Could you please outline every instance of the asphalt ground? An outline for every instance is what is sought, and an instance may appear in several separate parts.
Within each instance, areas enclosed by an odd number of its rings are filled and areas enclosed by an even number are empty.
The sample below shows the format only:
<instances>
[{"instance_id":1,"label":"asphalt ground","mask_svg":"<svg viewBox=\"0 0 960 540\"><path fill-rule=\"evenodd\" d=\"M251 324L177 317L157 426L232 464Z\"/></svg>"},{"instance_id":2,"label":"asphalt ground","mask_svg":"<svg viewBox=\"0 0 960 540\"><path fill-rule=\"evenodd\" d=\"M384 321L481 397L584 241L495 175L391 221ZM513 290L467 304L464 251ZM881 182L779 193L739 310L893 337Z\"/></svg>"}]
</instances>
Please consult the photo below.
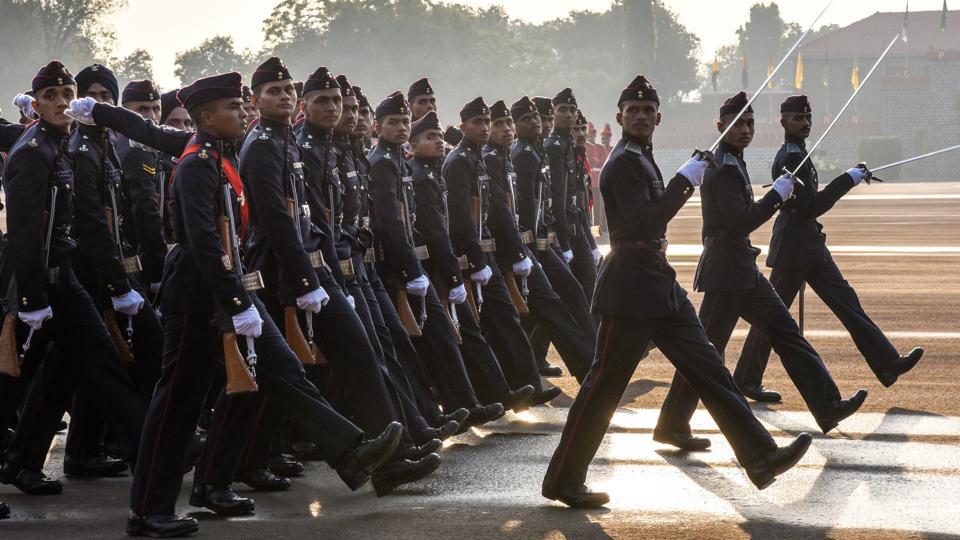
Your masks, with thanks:
<instances>
[{"instance_id":1,"label":"asphalt ground","mask_svg":"<svg viewBox=\"0 0 960 540\"><path fill-rule=\"evenodd\" d=\"M290 492L255 495L258 512L253 516L225 519L198 510L202 537L447 538L934 538L960 536L960 317L960 183L931 184L889 184L858 187L822 219L838 266L858 292L865 309L902 352L921 344L927 351L919 366L887 390L876 381L838 321L808 289L806 299L806 336L822 356L845 395L864 387L871 392L863 410L827 436L820 435L776 357L772 357L764 383L784 394L783 404L753 406L756 413L781 443L803 430L815 433L814 445L799 465L761 493L751 486L712 421L702 408L694 418L694 431L713 440L711 452L684 455L652 442L650 433L674 369L656 350L639 365L590 472L589 483L613 496L608 508L594 511L568 510L539 496L539 485L578 385L570 376L551 380L566 392L551 405L513 416L452 439L441 453L444 462L434 475L379 500L368 486L351 494L324 464L312 463ZM130 479L66 480L64 495L32 498L0 486L0 499L12 505L12 519L0 521L0 538L122 537ZM700 221L698 202L694 198L669 227L670 254L681 284L690 290L697 257ZM60 476L63 440L60 436L50 454L47 473ZM727 349L729 367L736 361L747 328L741 324ZM755 245L768 244L770 223L753 235ZM180 511L193 511L187 504L189 480L181 496Z\"/></svg>"}]
</instances>

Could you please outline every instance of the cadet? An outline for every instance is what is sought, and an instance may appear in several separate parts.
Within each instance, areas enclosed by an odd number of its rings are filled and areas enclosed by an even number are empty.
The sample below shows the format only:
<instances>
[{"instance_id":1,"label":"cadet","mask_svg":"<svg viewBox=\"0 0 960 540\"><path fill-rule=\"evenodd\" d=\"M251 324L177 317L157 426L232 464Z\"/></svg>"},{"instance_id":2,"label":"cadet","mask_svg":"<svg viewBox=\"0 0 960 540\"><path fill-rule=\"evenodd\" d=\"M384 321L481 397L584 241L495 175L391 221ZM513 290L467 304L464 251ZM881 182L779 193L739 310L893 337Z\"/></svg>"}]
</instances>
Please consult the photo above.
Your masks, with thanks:
<instances>
[{"instance_id":1,"label":"cadet","mask_svg":"<svg viewBox=\"0 0 960 540\"><path fill-rule=\"evenodd\" d=\"M831 209L836 202L852 188L865 180L869 183L870 179L861 167L854 168L830 182L824 190L818 192L818 175L813 161L808 159L796 175L805 184L794 188L794 196L784 204L774 224L767 265L772 268L770 282L788 309L801 288L807 282L847 329L870 368L881 383L888 388L918 363L924 351L919 347L901 357L896 349L864 311L855 291L844 278L833 259L825 241L826 236L817 218ZM805 141L811 130L811 108L806 95L788 97L780 106L782 124L786 138L773 163L772 173L775 179L785 170L794 171L806 154ZM763 388L762 381L770 351L770 344L758 329L750 329L733 376L745 396L760 401L780 401L780 394Z\"/></svg>"},{"instance_id":2,"label":"cadet","mask_svg":"<svg viewBox=\"0 0 960 540\"><path fill-rule=\"evenodd\" d=\"M602 169L599 185L607 207L612 249L601 266L594 306L595 312L602 316L596 359L571 408L564 430L543 482L542 495L574 507L597 508L610 500L606 494L593 492L584 484L588 466L601 442L611 418L641 356L651 340L699 391L707 408L731 446L751 481L761 490L799 461L811 443L811 436L803 433L788 446L779 449L736 389L721 357L707 339L686 294L676 281L676 273L666 260L666 227L701 182L707 163L693 158L683 165L666 187L652 154L652 134L660 120L658 94L641 74L619 95L617 121L623 128L623 136Z\"/></svg>"},{"instance_id":3,"label":"cadet","mask_svg":"<svg viewBox=\"0 0 960 540\"><path fill-rule=\"evenodd\" d=\"M576 167L575 177L576 181L576 200L579 212L580 221L578 225L583 232L594 266L599 266L602 256L593 233L593 205L592 180L591 176L592 166L590 155L591 145L588 141L588 132L592 129L595 137L595 130L579 109L575 133Z\"/></svg>"},{"instance_id":4,"label":"cadet","mask_svg":"<svg viewBox=\"0 0 960 540\"><path fill-rule=\"evenodd\" d=\"M548 97L537 96L531 99L537 109L540 121L541 130L537 137L541 142L546 140L554 130L554 113L552 99Z\"/></svg>"},{"instance_id":5,"label":"cadet","mask_svg":"<svg viewBox=\"0 0 960 540\"><path fill-rule=\"evenodd\" d=\"M747 108L720 143L716 155L717 166L706 173L701 191L704 247L694 279L695 290L705 293L700 309L700 317L706 334L722 357L737 322L741 317L770 339L785 368L823 432L827 433L856 411L864 402L868 392L860 389L850 400L842 400L836 385L816 351L801 335L798 326L754 261L761 251L750 244L749 234L771 217L791 195L794 183L788 175L778 178L773 187L761 200L755 201L743 154L754 136L754 118L752 108ZM689 423L697 404L696 392L679 372L675 377L663 405L654 436L657 441L692 450L708 447L710 440L691 436ZM722 132L747 102L746 94L741 92L721 105L717 127Z\"/></svg>"},{"instance_id":6,"label":"cadet","mask_svg":"<svg viewBox=\"0 0 960 540\"><path fill-rule=\"evenodd\" d=\"M410 107L412 117L411 121L416 122L429 112L437 112L437 105L435 93L428 79L424 77L414 82L410 85L407 93L407 97Z\"/></svg>"},{"instance_id":7,"label":"cadet","mask_svg":"<svg viewBox=\"0 0 960 540\"><path fill-rule=\"evenodd\" d=\"M577 367L571 372L585 373L592 360L592 343L587 335L581 331L552 288L542 268L527 245L533 243L534 233L528 230L520 231L517 214L517 178L510 155L514 136L514 125L510 110L502 100L490 107L492 124L489 142L484 146L483 157L486 170L490 178L490 209L488 223L496 245L496 263L502 267L507 284L514 287L508 299L513 298L515 303L522 301L529 312L522 320L524 329L536 329L553 342L565 363ZM523 377L516 368L505 367L510 382L531 379L538 393L533 402L540 402L542 389L537 372L536 361L521 364ZM530 271L524 275L523 267L528 265ZM548 393L560 393L551 389ZM515 343L524 343L519 338Z\"/></svg>"},{"instance_id":8,"label":"cadet","mask_svg":"<svg viewBox=\"0 0 960 540\"><path fill-rule=\"evenodd\" d=\"M582 334L587 337L585 347L590 351L587 362L576 360L577 356L564 356L569 372L582 382L592 362L592 351L596 341L596 328L582 287L556 248L556 234L553 229L555 222L552 209L552 188L550 180L550 170L541 142L542 128L541 124L540 107L525 95L511 105L511 114L517 130L517 140L512 144L511 157L517 176L517 207L519 228L532 231L533 237L528 244L536 253L536 257L554 290L559 296L566 310L573 318ZM541 375L556 376L562 374L561 368L546 365L545 359L550 341L549 332L533 328L531 335L531 340L540 368ZM552 123L552 109L543 104L543 110L549 113ZM583 359L586 350L578 355Z\"/></svg>"},{"instance_id":9,"label":"cadet","mask_svg":"<svg viewBox=\"0 0 960 540\"><path fill-rule=\"evenodd\" d=\"M448 412L465 407L470 413L461 429L482 424L500 418L504 413L504 404L489 401L484 406L478 398L447 320L445 310L420 263L422 250L415 249L411 228L416 216L407 214L414 198L410 165L403 159L402 148L408 140L410 131L409 106L401 93L397 91L391 94L375 108L375 128L379 135L377 144L369 154L370 193L372 198L374 242L378 271L395 298L400 291L406 291L410 303L419 311L426 309L426 318L421 329L423 336L415 338L414 342L427 371L438 391L440 401Z\"/></svg>"},{"instance_id":10,"label":"cadet","mask_svg":"<svg viewBox=\"0 0 960 540\"><path fill-rule=\"evenodd\" d=\"M145 411L144 400L117 357L117 351L91 297L77 279L71 260L77 244L73 236L75 188L74 157L68 150L70 130L74 120L64 112L76 94L76 83L69 71L58 61L53 61L39 70L31 83L35 98L32 105L41 118L25 131L10 153L5 172L9 251L13 263L15 279L7 305L31 331L23 345L45 352L51 342L57 353L48 355L36 376L38 406L47 410L35 417L25 411L7 451L0 475L0 481L13 484L24 492L43 494L60 493L60 483L49 479L41 471L51 440L76 383L107 418L122 445L122 456L130 463L134 463ZM67 351L71 354L69 363L63 357ZM39 417L43 422L28 421Z\"/></svg>"}]
</instances>

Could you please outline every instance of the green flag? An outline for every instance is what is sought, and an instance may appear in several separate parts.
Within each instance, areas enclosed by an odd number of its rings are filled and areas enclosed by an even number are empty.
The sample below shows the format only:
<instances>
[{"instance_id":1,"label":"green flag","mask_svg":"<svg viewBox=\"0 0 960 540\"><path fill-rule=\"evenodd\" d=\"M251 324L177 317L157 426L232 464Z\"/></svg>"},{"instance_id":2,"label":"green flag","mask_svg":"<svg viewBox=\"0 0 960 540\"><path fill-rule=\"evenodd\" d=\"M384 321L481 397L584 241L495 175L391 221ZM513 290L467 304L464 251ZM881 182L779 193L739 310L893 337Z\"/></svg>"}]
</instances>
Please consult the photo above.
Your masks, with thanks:
<instances>
[{"instance_id":1,"label":"green flag","mask_svg":"<svg viewBox=\"0 0 960 540\"><path fill-rule=\"evenodd\" d=\"M946 0L944 0L941 14L940 25L939 30L944 33L946 27L947 21L947 15L948 11L947 4Z\"/></svg>"}]
</instances>

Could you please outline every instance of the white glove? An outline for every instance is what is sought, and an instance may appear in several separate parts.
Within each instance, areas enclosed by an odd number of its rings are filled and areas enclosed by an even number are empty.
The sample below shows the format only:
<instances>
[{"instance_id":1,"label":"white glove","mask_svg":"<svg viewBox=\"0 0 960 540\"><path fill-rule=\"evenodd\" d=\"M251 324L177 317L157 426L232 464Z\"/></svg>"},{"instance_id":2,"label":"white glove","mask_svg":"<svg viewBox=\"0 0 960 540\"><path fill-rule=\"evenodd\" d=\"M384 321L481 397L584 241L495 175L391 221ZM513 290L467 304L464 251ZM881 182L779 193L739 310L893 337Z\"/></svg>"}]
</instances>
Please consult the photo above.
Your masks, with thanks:
<instances>
[{"instance_id":1,"label":"white glove","mask_svg":"<svg viewBox=\"0 0 960 540\"><path fill-rule=\"evenodd\" d=\"M353 296L349 294L345 296L350 306L355 310L356 308L355 300Z\"/></svg>"},{"instance_id":2,"label":"white glove","mask_svg":"<svg viewBox=\"0 0 960 540\"><path fill-rule=\"evenodd\" d=\"M700 186L702 183L704 174L709 165L709 161L703 160L696 156L694 156L678 169L677 173L683 176L695 187Z\"/></svg>"},{"instance_id":3,"label":"white glove","mask_svg":"<svg viewBox=\"0 0 960 540\"><path fill-rule=\"evenodd\" d=\"M422 275L406 283L406 290L408 294L420 297L426 297L429 286L429 279L424 275Z\"/></svg>"},{"instance_id":4,"label":"white glove","mask_svg":"<svg viewBox=\"0 0 960 540\"><path fill-rule=\"evenodd\" d=\"M150 292L155 295L159 292L161 286L161 282L150 283L149 288Z\"/></svg>"},{"instance_id":5,"label":"white glove","mask_svg":"<svg viewBox=\"0 0 960 540\"><path fill-rule=\"evenodd\" d=\"M36 119L38 116L32 105L33 99L31 96L20 93L13 99L13 104L18 107L24 116L30 119Z\"/></svg>"},{"instance_id":6,"label":"white glove","mask_svg":"<svg viewBox=\"0 0 960 540\"><path fill-rule=\"evenodd\" d=\"M532 262L529 257L525 257L523 260L513 263L512 268L514 274L522 277L529 276L532 270Z\"/></svg>"},{"instance_id":7,"label":"white glove","mask_svg":"<svg viewBox=\"0 0 960 540\"><path fill-rule=\"evenodd\" d=\"M599 266L602 258L602 254L600 250L598 248L595 248L591 250L591 252L595 266Z\"/></svg>"},{"instance_id":8,"label":"white glove","mask_svg":"<svg viewBox=\"0 0 960 540\"><path fill-rule=\"evenodd\" d=\"M111 302L115 311L130 316L135 316L137 314L144 304L144 298L135 290L132 289L120 297L111 297Z\"/></svg>"},{"instance_id":9,"label":"white glove","mask_svg":"<svg viewBox=\"0 0 960 540\"><path fill-rule=\"evenodd\" d=\"M449 301L455 304L462 304L466 301L467 293L464 285L462 284L450 289L448 296Z\"/></svg>"},{"instance_id":10,"label":"white glove","mask_svg":"<svg viewBox=\"0 0 960 540\"><path fill-rule=\"evenodd\" d=\"M263 322L258 311L255 306L252 305L244 311L232 317L233 326L237 334L250 337L257 338L261 335Z\"/></svg>"},{"instance_id":11,"label":"white glove","mask_svg":"<svg viewBox=\"0 0 960 540\"><path fill-rule=\"evenodd\" d=\"M326 305L329 300L329 296L321 286L301 296L296 299L297 307L301 310L312 313L318 313L324 305Z\"/></svg>"},{"instance_id":12,"label":"white glove","mask_svg":"<svg viewBox=\"0 0 960 540\"><path fill-rule=\"evenodd\" d=\"M53 313L51 308L48 306L39 310L24 312L18 312L18 318L27 325L34 331L39 330L42 326L44 321L53 317Z\"/></svg>"},{"instance_id":13,"label":"white glove","mask_svg":"<svg viewBox=\"0 0 960 540\"><path fill-rule=\"evenodd\" d=\"M569 263L573 260L574 256L572 250L567 250L562 252L564 262Z\"/></svg>"},{"instance_id":14,"label":"white glove","mask_svg":"<svg viewBox=\"0 0 960 540\"><path fill-rule=\"evenodd\" d=\"M95 124L92 115L93 108L97 104L96 100L90 97L84 97L77 99L71 100L69 108L64 111L65 114L84 124L93 125Z\"/></svg>"},{"instance_id":15,"label":"white glove","mask_svg":"<svg viewBox=\"0 0 960 540\"><path fill-rule=\"evenodd\" d=\"M777 192L781 197L783 201L787 201L791 196L793 192L795 183L793 178L789 173L785 173L775 180L772 186L773 190Z\"/></svg>"},{"instance_id":16,"label":"white glove","mask_svg":"<svg viewBox=\"0 0 960 540\"><path fill-rule=\"evenodd\" d=\"M850 169L846 171L846 174L850 175L853 180L855 186L862 182L867 176L867 171L863 168L858 166Z\"/></svg>"},{"instance_id":17,"label":"white glove","mask_svg":"<svg viewBox=\"0 0 960 540\"><path fill-rule=\"evenodd\" d=\"M491 270L489 266L485 266L480 270L471 274L470 277L472 281L478 283L482 286L486 286L493 275Z\"/></svg>"}]
</instances>

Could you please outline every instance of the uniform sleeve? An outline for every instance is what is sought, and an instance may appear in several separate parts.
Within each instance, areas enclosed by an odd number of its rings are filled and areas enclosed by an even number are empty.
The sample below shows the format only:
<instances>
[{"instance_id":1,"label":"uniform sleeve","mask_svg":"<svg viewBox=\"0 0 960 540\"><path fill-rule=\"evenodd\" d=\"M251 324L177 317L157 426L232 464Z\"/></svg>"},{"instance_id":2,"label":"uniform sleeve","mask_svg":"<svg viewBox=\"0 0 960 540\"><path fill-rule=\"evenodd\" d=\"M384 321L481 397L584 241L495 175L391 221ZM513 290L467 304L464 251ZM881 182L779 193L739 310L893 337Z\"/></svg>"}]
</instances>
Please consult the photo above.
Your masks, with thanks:
<instances>
[{"instance_id":1,"label":"uniform sleeve","mask_svg":"<svg viewBox=\"0 0 960 540\"><path fill-rule=\"evenodd\" d=\"M486 261L479 243L479 233L478 226L473 217L473 184L477 181L464 159L458 159L451 162L444 173L444 178L448 187L448 200L450 223L450 235L452 244L456 252L467 255L469 266L469 272L474 273L486 266Z\"/></svg>"},{"instance_id":2,"label":"uniform sleeve","mask_svg":"<svg viewBox=\"0 0 960 540\"><path fill-rule=\"evenodd\" d=\"M24 147L8 163L5 169L8 237L8 249L12 256L17 288L17 308L21 311L35 311L48 306L45 275L43 264L43 248L45 232L44 216L48 194L48 179L51 173L51 163L44 159L40 150Z\"/></svg>"},{"instance_id":3,"label":"uniform sleeve","mask_svg":"<svg viewBox=\"0 0 960 540\"><path fill-rule=\"evenodd\" d=\"M98 185L102 183L101 169L93 163L91 157L82 152L75 152L74 218L73 223L74 237L80 250L92 261L100 276L105 282L110 296L120 296L128 292L131 288L118 253L118 249L105 213L105 206Z\"/></svg>"},{"instance_id":4,"label":"uniform sleeve","mask_svg":"<svg viewBox=\"0 0 960 540\"><path fill-rule=\"evenodd\" d=\"M4 123L0 123L0 151L5 152L9 151L26 129L26 126L18 124Z\"/></svg>"},{"instance_id":5,"label":"uniform sleeve","mask_svg":"<svg viewBox=\"0 0 960 540\"><path fill-rule=\"evenodd\" d=\"M567 192L567 180L563 152L559 144L547 148L546 152L551 174L551 180L552 214L555 220L554 228L561 250L566 251L570 250L569 227L566 208Z\"/></svg>"},{"instance_id":6,"label":"uniform sleeve","mask_svg":"<svg viewBox=\"0 0 960 540\"><path fill-rule=\"evenodd\" d=\"M303 247L301 236L297 229L297 223L289 213L282 169L283 157L272 145L271 140L264 144L257 140L247 143L252 145L244 154L240 167L240 174L246 181L258 223L267 237L283 278L281 286L291 297L298 297L320 287L317 275Z\"/></svg>"},{"instance_id":7,"label":"uniform sleeve","mask_svg":"<svg viewBox=\"0 0 960 540\"><path fill-rule=\"evenodd\" d=\"M317 176L320 165L310 152L301 151L301 158L304 164L304 197L310 209L310 224L317 229L322 239L318 247L331 274L341 289L346 291L346 280L339 265L334 243L334 235L327 216L328 212L323 196L316 187L321 184ZM328 270L324 269L318 272L326 279L324 273Z\"/></svg>"},{"instance_id":8,"label":"uniform sleeve","mask_svg":"<svg viewBox=\"0 0 960 540\"><path fill-rule=\"evenodd\" d=\"M741 193L743 186L743 180L733 166L723 166L713 174L708 173L704 178L705 192L702 187L702 193L712 193L717 199L717 207L724 226L728 234L738 237L747 236L771 218L782 203L782 199L776 191L771 189L765 196L758 201L746 204ZM707 182L714 184L712 190Z\"/></svg>"},{"instance_id":9,"label":"uniform sleeve","mask_svg":"<svg viewBox=\"0 0 960 540\"><path fill-rule=\"evenodd\" d=\"M130 139L174 157L180 157L192 136L192 132L175 130L168 127L160 127L148 122L139 115L121 107L99 103L94 106L92 114L94 121L98 126L107 127L126 136Z\"/></svg>"},{"instance_id":10,"label":"uniform sleeve","mask_svg":"<svg viewBox=\"0 0 960 540\"><path fill-rule=\"evenodd\" d=\"M381 160L372 165L370 172L370 190L373 201L376 229L375 234L379 237L386 252L385 257L400 273L400 277L406 283L424 274L406 231L406 225L403 219L398 190L398 172L395 165L387 160Z\"/></svg>"},{"instance_id":11,"label":"uniform sleeve","mask_svg":"<svg viewBox=\"0 0 960 540\"><path fill-rule=\"evenodd\" d=\"M513 262L518 262L527 257L519 236L519 231L512 211L509 204L509 191L507 187L509 180L503 176L502 164L491 155L490 158L485 160L490 178L490 195L488 224L496 241L496 253L498 261L501 267L511 272Z\"/></svg>"},{"instance_id":12,"label":"uniform sleeve","mask_svg":"<svg viewBox=\"0 0 960 540\"><path fill-rule=\"evenodd\" d=\"M531 231L537 230L537 225L538 190L537 181L539 173L537 160L530 151L523 150L516 154L513 162L517 179L517 207L520 226L526 230Z\"/></svg>"},{"instance_id":13,"label":"uniform sleeve","mask_svg":"<svg viewBox=\"0 0 960 540\"><path fill-rule=\"evenodd\" d=\"M443 203L438 183L425 179L421 179L414 182L414 188L416 199L416 229L423 238L428 248L430 259L446 288L451 289L463 283L458 261L453 251L445 226L441 209Z\"/></svg>"},{"instance_id":14,"label":"uniform sleeve","mask_svg":"<svg viewBox=\"0 0 960 540\"><path fill-rule=\"evenodd\" d=\"M684 176L678 174L668 184L662 197L655 201L650 199L648 184L653 181L636 168L631 167L625 158L611 165L610 174L602 174L602 182L611 186L609 191L617 202L614 208L621 214L621 218L627 225L626 238L647 241L658 240L661 233L687 200L693 194L694 188Z\"/></svg>"},{"instance_id":15,"label":"uniform sleeve","mask_svg":"<svg viewBox=\"0 0 960 540\"><path fill-rule=\"evenodd\" d=\"M811 210L813 217L818 217L829 211L842 197L854 187L853 178L849 175L844 173L833 180L822 190L816 193Z\"/></svg>"},{"instance_id":16,"label":"uniform sleeve","mask_svg":"<svg viewBox=\"0 0 960 540\"><path fill-rule=\"evenodd\" d=\"M161 280L166 249L166 245L163 238L163 226L161 210L159 206L158 193L163 186L157 186L159 165L155 154L133 147L125 156L122 164L127 193L130 200L133 225L139 246L139 253L142 260L144 276L150 283L156 283Z\"/></svg>"},{"instance_id":17,"label":"uniform sleeve","mask_svg":"<svg viewBox=\"0 0 960 540\"><path fill-rule=\"evenodd\" d=\"M204 160L198 158L190 162L180 164L177 171L178 179L176 186L184 227L191 253L208 287L223 309L231 316L239 314L252 305L251 296L244 290L237 272L224 269L222 261L226 253L218 233L219 211L218 201L223 197L222 186L214 169L215 161L209 158Z\"/></svg>"}]
</instances>

